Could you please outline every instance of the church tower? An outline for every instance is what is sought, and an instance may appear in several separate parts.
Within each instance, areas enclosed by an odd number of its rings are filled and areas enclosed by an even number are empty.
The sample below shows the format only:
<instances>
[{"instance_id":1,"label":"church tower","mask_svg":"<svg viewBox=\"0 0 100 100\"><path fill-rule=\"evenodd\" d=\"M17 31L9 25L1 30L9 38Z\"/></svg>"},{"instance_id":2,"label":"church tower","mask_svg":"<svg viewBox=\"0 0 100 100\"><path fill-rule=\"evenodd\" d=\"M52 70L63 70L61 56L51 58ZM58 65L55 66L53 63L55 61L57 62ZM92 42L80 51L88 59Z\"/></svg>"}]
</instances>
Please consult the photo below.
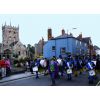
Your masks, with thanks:
<instances>
[{"instance_id":1,"label":"church tower","mask_svg":"<svg viewBox=\"0 0 100 100\"><path fill-rule=\"evenodd\" d=\"M10 22L10 25L6 25L6 22L5 25L2 25L2 40L3 48L4 50L9 49L9 47L12 43L20 41L19 40L19 26L17 27L13 26L12 27Z\"/></svg>"}]
</instances>

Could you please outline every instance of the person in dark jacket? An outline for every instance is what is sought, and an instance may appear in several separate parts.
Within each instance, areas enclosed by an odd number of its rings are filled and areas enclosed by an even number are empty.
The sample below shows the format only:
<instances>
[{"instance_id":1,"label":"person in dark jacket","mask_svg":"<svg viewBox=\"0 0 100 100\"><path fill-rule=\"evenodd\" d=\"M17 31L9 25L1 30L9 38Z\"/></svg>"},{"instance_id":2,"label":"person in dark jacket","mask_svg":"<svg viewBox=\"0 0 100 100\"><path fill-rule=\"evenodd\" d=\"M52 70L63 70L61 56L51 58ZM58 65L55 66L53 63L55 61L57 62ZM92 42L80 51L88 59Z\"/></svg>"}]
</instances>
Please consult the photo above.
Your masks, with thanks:
<instances>
[{"instance_id":1,"label":"person in dark jacket","mask_svg":"<svg viewBox=\"0 0 100 100\"><path fill-rule=\"evenodd\" d=\"M34 78L39 79L38 72L39 74L38 70L40 65L40 59L35 59L34 61L34 65L33 70L36 74L36 77Z\"/></svg>"},{"instance_id":2,"label":"person in dark jacket","mask_svg":"<svg viewBox=\"0 0 100 100\"><path fill-rule=\"evenodd\" d=\"M32 60L30 60L29 65L31 66L29 66L31 74L33 74L33 73L34 61Z\"/></svg>"},{"instance_id":3,"label":"person in dark jacket","mask_svg":"<svg viewBox=\"0 0 100 100\"><path fill-rule=\"evenodd\" d=\"M55 81L56 69L56 61L53 57L50 62L50 64L48 68L51 79L52 83L52 86L55 86L56 85Z\"/></svg>"}]
</instances>

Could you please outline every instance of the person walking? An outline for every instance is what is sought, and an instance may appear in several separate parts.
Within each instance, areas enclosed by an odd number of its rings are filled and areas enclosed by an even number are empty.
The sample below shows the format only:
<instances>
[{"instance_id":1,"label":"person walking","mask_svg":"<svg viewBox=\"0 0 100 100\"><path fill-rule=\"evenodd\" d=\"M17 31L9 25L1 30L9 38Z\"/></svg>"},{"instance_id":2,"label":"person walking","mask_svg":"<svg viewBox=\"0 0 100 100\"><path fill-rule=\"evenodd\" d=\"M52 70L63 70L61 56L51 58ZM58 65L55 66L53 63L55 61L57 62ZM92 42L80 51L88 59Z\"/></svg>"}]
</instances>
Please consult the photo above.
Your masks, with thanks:
<instances>
[{"instance_id":1,"label":"person walking","mask_svg":"<svg viewBox=\"0 0 100 100\"><path fill-rule=\"evenodd\" d=\"M33 74L33 72L34 62L31 58L30 62L30 66L29 66L31 74Z\"/></svg>"},{"instance_id":2,"label":"person walking","mask_svg":"<svg viewBox=\"0 0 100 100\"><path fill-rule=\"evenodd\" d=\"M75 58L74 56L73 63L74 75L76 77L78 77L78 69L77 64L78 60L77 59L77 55Z\"/></svg>"},{"instance_id":3,"label":"person walking","mask_svg":"<svg viewBox=\"0 0 100 100\"><path fill-rule=\"evenodd\" d=\"M40 60L39 59L35 59L34 63L35 63L34 67L33 68L33 72L37 73L36 74L36 79L39 79L38 72L38 68L40 64Z\"/></svg>"},{"instance_id":4,"label":"person walking","mask_svg":"<svg viewBox=\"0 0 100 100\"><path fill-rule=\"evenodd\" d=\"M89 80L89 84L93 84L95 77L96 73L95 72L95 65L91 60L91 58L89 58L86 66L87 69L89 74L88 78Z\"/></svg>"},{"instance_id":5,"label":"person walking","mask_svg":"<svg viewBox=\"0 0 100 100\"><path fill-rule=\"evenodd\" d=\"M26 72L28 72L29 68L29 64L27 60L25 63Z\"/></svg>"},{"instance_id":6,"label":"person walking","mask_svg":"<svg viewBox=\"0 0 100 100\"><path fill-rule=\"evenodd\" d=\"M56 69L55 62L56 61L53 57L50 62L50 64L48 68L49 68L48 71L49 69L49 73L51 78L52 84L50 85L55 86L56 85L55 80Z\"/></svg>"},{"instance_id":7,"label":"person walking","mask_svg":"<svg viewBox=\"0 0 100 100\"><path fill-rule=\"evenodd\" d=\"M67 73L67 78L68 80L72 80L72 71L73 65L71 61L70 57L68 57L66 63L66 68L65 66Z\"/></svg>"},{"instance_id":8,"label":"person walking","mask_svg":"<svg viewBox=\"0 0 100 100\"><path fill-rule=\"evenodd\" d=\"M59 70L59 72L63 78L64 71L63 60L61 55L60 54L58 60L57 58L57 63Z\"/></svg>"}]
</instances>

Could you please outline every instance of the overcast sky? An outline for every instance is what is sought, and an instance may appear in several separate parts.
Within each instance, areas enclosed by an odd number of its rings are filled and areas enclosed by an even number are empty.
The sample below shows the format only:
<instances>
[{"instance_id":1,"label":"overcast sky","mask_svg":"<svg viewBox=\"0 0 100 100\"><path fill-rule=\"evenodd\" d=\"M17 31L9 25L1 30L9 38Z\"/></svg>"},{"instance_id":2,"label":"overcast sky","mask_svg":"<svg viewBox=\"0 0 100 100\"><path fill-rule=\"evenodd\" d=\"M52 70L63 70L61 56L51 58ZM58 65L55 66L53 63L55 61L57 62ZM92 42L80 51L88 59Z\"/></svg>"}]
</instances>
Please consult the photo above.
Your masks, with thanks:
<instances>
[{"instance_id":1,"label":"overcast sky","mask_svg":"<svg viewBox=\"0 0 100 100\"><path fill-rule=\"evenodd\" d=\"M67 29L70 33L71 31L75 37L81 32L83 33L83 37L91 37L92 40L94 45L96 45L100 47L100 36L99 38L100 30L100 14L10 14L6 15L0 14L0 42L2 42L2 24L5 24L5 21L7 25L10 25L10 21L13 27L14 26L18 26L19 23L19 28L20 40L23 44L27 45L28 44L35 45L33 44L37 43L43 36L46 41L47 39L47 30L48 28L52 28L53 35L54 37L60 35L61 33L62 28L63 30L64 28L67 33ZM78 29L73 29L73 28L77 28Z\"/></svg>"}]
</instances>

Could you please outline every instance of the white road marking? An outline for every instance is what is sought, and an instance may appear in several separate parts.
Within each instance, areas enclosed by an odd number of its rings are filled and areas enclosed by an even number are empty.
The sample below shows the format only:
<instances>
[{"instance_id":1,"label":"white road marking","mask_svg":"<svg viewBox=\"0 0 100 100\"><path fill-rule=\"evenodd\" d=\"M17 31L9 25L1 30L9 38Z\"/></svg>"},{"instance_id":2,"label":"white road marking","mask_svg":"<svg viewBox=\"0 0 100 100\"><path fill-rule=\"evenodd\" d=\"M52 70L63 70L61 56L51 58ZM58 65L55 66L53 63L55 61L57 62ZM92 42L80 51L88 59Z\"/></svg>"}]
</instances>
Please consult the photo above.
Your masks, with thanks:
<instances>
[{"instance_id":1,"label":"white road marking","mask_svg":"<svg viewBox=\"0 0 100 100\"><path fill-rule=\"evenodd\" d=\"M99 81L96 86L100 86L100 81Z\"/></svg>"}]
</instances>

